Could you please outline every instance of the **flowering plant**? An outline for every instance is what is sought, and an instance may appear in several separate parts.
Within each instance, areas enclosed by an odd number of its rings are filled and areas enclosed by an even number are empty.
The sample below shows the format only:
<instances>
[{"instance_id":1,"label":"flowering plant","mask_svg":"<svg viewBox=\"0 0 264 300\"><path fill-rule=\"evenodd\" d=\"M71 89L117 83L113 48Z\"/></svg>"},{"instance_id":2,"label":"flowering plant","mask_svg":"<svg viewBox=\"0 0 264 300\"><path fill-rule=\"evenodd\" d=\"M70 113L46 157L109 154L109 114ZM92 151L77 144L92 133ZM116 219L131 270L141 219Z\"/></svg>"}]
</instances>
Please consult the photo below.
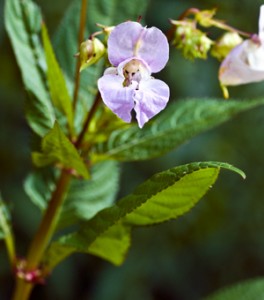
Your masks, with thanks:
<instances>
[{"instance_id":1,"label":"flowering plant","mask_svg":"<svg viewBox=\"0 0 264 300\"><path fill-rule=\"evenodd\" d=\"M28 300L34 287L45 284L57 265L75 253L83 253L99 257L118 267L123 264L131 244L131 233L134 228L155 225L176 219L190 211L215 183L221 170L226 169L245 177L244 172L229 163L209 160L189 163L160 170L137 186L132 192L120 197L121 176L120 165L124 162L144 161L160 157L201 133L231 119L240 112L264 105L264 99L239 101L207 98L203 99L173 100L173 82L158 72L174 65L170 52L180 49L186 59L206 59L209 53L221 62L219 77L221 86L234 85L264 80L263 71L263 5L260 14L258 35L252 35L238 30L215 18L216 10L187 9L177 20L169 19L170 28L164 32L156 27L144 26L142 20L135 21L139 14L147 9L147 4L139 0L123 2L90 0L74 1L51 41L39 7L31 0L5 0L5 25L21 74L27 95L25 114L32 138L32 168L24 180L24 190L28 198L43 214L27 251L17 246L15 219L11 218L9 202L0 198L0 239L4 241L15 280L13 300ZM114 7L112 17L101 20L103 3L110 9ZM214 40L207 31L212 27L225 32ZM175 63L175 72L183 73L183 69L178 70ZM99 20L109 24L105 25L98 24ZM225 97L227 92L224 86Z\"/></svg>"},{"instance_id":2,"label":"flowering plant","mask_svg":"<svg viewBox=\"0 0 264 300\"><path fill-rule=\"evenodd\" d=\"M109 37L108 42L108 53L110 62L117 68L108 68L98 82L98 87L104 102L110 109L126 122L131 122L131 110L134 108L140 129L151 118L164 109L169 99L169 87L162 81L151 77L151 73L155 73L163 69L169 58L169 46L166 36L158 29L153 27L148 29L136 22L125 22L114 28Z\"/></svg>"}]
</instances>

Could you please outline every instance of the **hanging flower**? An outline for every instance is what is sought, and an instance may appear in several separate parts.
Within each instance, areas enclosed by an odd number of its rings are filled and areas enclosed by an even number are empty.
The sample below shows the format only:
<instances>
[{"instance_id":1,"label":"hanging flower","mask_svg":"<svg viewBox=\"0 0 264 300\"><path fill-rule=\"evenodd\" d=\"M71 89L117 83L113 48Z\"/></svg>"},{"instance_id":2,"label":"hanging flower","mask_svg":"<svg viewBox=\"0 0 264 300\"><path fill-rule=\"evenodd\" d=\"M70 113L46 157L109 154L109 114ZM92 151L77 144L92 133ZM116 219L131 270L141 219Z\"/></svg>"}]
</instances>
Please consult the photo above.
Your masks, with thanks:
<instances>
[{"instance_id":1,"label":"hanging flower","mask_svg":"<svg viewBox=\"0 0 264 300\"><path fill-rule=\"evenodd\" d=\"M108 55L110 63L114 66L105 70L104 74L98 81L98 87L103 101L115 114L126 122L131 122L132 117L131 114L133 108L136 113L136 118L141 129L147 121L164 109L169 99L169 87L163 81L153 78L150 74L158 72L164 68L169 58L169 47L168 42L165 36L159 29L154 27L150 28L143 27L137 22L128 21L120 24L114 28L109 37L108 42Z\"/></svg>"},{"instance_id":2,"label":"hanging flower","mask_svg":"<svg viewBox=\"0 0 264 300\"><path fill-rule=\"evenodd\" d=\"M234 48L227 56L222 63L220 67L219 74L219 80L223 86L236 85L244 84L254 82L260 81L264 80L264 5L262 5L260 9L259 26L259 33L252 36L252 38L246 40Z\"/></svg>"}]
</instances>

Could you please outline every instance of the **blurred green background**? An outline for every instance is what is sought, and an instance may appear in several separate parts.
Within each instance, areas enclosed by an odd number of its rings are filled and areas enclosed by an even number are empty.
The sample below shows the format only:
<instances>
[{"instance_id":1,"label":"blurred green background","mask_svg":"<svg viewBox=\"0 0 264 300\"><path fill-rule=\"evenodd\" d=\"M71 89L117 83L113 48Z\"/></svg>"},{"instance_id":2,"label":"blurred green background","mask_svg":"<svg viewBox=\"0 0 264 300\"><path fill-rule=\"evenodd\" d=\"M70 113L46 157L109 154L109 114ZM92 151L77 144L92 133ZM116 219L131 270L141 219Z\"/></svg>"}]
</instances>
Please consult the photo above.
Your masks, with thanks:
<instances>
[{"instance_id":1,"label":"blurred green background","mask_svg":"<svg viewBox=\"0 0 264 300\"><path fill-rule=\"evenodd\" d=\"M215 186L191 212L177 220L158 226L135 230L133 234L133 244L124 265L120 267L115 267L95 257L83 255L76 255L66 261L55 270L47 285L38 287L33 294L32 299L69 300L78 299L107 300L193 300L202 298L219 288L241 280L264 275L264 186L263 182L264 166L264 109L259 108L238 116L230 122L196 137L184 145L161 158L141 163L126 163L122 169L120 196L129 193L136 185L156 172L191 161L212 160L228 162L237 166L246 172L248 178L244 181L236 175L223 172ZM19 71L9 42L3 27L3 11L4 1L0 0L0 96L0 189L14 214L13 222L16 234L19 252L23 255L36 228L40 214L36 208L27 199L23 191L23 180L31 168L30 151L30 131L24 119L23 110L25 95ZM259 8L263 1L229 0L216 1L210 0L197 1L183 0L151 0L144 22L150 26L154 25L164 30L169 28L168 18L176 18L188 7L207 8L218 7L218 18L227 20L229 24L249 32L257 32ZM192 62L184 60L178 51L172 49L170 62L161 75L171 87L172 101L182 98L195 97L222 97L217 78L219 63L213 59ZM54 32L70 0L39 0L50 31ZM4 244L0 243L0 299L9 299L13 283L8 264ZM264 93L264 82L230 89L231 96L242 100L246 98L262 97ZM104 23L104 19L97 22Z\"/></svg>"}]
</instances>

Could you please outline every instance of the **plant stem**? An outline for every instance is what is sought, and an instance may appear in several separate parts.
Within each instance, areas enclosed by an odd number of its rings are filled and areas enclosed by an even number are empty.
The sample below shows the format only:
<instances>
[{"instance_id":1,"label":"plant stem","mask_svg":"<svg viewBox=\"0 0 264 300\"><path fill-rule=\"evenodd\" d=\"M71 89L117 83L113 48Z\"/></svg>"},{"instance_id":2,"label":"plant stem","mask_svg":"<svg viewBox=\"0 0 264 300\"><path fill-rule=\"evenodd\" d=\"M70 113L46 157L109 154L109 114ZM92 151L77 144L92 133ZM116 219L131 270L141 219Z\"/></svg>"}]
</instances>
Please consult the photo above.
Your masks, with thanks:
<instances>
[{"instance_id":1,"label":"plant stem","mask_svg":"<svg viewBox=\"0 0 264 300\"><path fill-rule=\"evenodd\" d=\"M87 0L82 0L81 10L80 15L80 24L78 42L78 47L82 43L84 39L85 27L86 22L87 6ZM80 83L80 58L78 55L77 60L75 74L75 82L73 98L73 109L75 110L78 98L79 87Z\"/></svg>"},{"instance_id":2,"label":"plant stem","mask_svg":"<svg viewBox=\"0 0 264 300\"><path fill-rule=\"evenodd\" d=\"M12 268L15 264L15 260L16 262L15 257L16 257L15 254L15 245L13 235L10 231L10 236L9 234L6 238L5 236L5 243L6 245L9 258Z\"/></svg>"},{"instance_id":3,"label":"plant stem","mask_svg":"<svg viewBox=\"0 0 264 300\"><path fill-rule=\"evenodd\" d=\"M55 190L52 195L51 200L49 201L47 209L37 232L30 246L26 260L26 268L25 273L33 271L38 269L44 253L54 233L67 189L70 183L71 175L63 170L59 179ZM31 291L35 284L35 282L28 282L22 278L17 277L15 290L12 300L27 300L30 296ZM80 45L84 39L85 28L87 9L87 0L82 0L80 15L80 23L78 45ZM78 56L76 65L75 76L75 82L73 98L73 106L74 112L76 107L80 82L80 60ZM84 133L82 131L78 139L78 145L80 145L83 139ZM86 129L91 121L90 120L85 123ZM90 118L92 118L93 112Z\"/></svg>"},{"instance_id":4,"label":"plant stem","mask_svg":"<svg viewBox=\"0 0 264 300\"><path fill-rule=\"evenodd\" d=\"M188 16L191 14L195 15L196 14L200 12L200 10L196 8L190 8L186 10L178 17L178 20L183 20Z\"/></svg>"},{"instance_id":5,"label":"plant stem","mask_svg":"<svg viewBox=\"0 0 264 300\"><path fill-rule=\"evenodd\" d=\"M231 31L232 32L236 32L239 34L248 38L250 38L252 34L237 29L231 26L226 24L222 21L217 20L215 19L211 19L211 26L214 26L223 30ZM195 15L200 12L200 10L196 8L190 8L186 10L179 16L178 20L184 20L187 16L192 15L196 16Z\"/></svg>"},{"instance_id":6,"label":"plant stem","mask_svg":"<svg viewBox=\"0 0 264 300\"><path fill-rule=\"evenodd\" d=\"M34 286L34 284L33 283L29 283L24 280L20 278L17 278L16 283L15 293L14 294L12 300L28 300L31 292Z\"/></svg>"},{"instance_id":7,"label":"plant stem","mask_svg":"<svg viewBox=\"0 0 264 300\"><path fill-rule=\"evenodd\" d=\"M210 21L212 22L212 26L214 26L223 30L225 30L231 32L235 32L247 38L249 38L253 35L250 33L248 33L235 28L222 22L223 21L214 20Z\"/></svg>"},{"instance_id":8,"label":"plant stem","mask_svg":"<svg viewBox=\"0 0 264 300\"><path fill-rule=\"evenodd\" d=\"M29 250L27 258L28 262L28 267L29 269L37 267L40 260L54 232L58 220L59 214L64 198L65 193L68 187L70 181L71 175L63 171L62 172L57 184L57 187L53 194L47 209L42 222Z\"/></svg>"},{"instance_id":9,"label":"plant stem","mask_svg":"<svg viewBox=\"0 0 264 300\"><path fill-rule=\"evenodd\" d=\"M8 255L10 262L13 268L16 260L15 257L15 244L14 240L13 233L9 224L8 223L7 217L5 213L4 212L5 208L3 204L1 198L1 194L0 197L0 224L2 229L4 233L4 238Z\"/></svg>"},{"instance_id":10,"label":"plant stem","mask_svg":"<svg viewBox=\"0 0 264 300\"><path fill-rule=\"evenodd\" d=\"M64 199L65 193L68 187L70 181L71 175L62 170L61 176L58 181L56 189L53 193L47 209L37 232L32 242L27 256L27 260L26 271L29 272L38 268L44 252L53 234L56 227L61 207ZM35 283L33 282L27 282L23 279L17 278L15 294L14 295L13 300L26 300L29 296L32 289Z\"/></svg>"},{"instance_id":11,"label":"plant stem","mask_svg":"<svg viewBox=\"0 0 264 300\"><path fill-rule=\"evenodd\" d=\"M84 123L83 128L75 144L76 148L80 148L81 145L84 138L86 132L89 126L93 116L96 111L98 105L99 105L101 97L100 92L98 91L94 101L93 105L87 115L86 119Z\"/></svg>"}]
</instances>

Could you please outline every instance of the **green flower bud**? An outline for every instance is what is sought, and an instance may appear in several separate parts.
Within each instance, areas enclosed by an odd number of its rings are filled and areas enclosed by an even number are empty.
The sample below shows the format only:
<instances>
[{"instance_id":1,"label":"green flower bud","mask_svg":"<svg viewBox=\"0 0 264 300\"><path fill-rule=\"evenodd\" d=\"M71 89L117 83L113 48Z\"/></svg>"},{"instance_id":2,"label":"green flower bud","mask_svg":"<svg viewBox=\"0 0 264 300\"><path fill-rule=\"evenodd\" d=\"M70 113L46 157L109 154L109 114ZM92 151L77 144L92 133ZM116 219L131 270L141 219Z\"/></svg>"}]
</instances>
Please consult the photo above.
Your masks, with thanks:
<instances>
[{"instance_id":1,"label":"green flower bud","mask_svg":"<svg viewBox=\"0 0 264 300\"><path fill-rule=\"evenodd\" d=\"M115 27L116 26L106 26L103 28L103 31L108 37L109 35Z\"/></svg>"},{"instance_id":2,"label":"green flower bud","mask_svg":"<svg viewBox=\"0 0 264 300\"><path fill-rule=\"evenodd\" d=\"M173 43L176 47L176 48L181 49L185 58L190 59L198 58L205 59L207 58L207 54L211 47L213 43L213 41L207 37L205 33L201 31L196 28L193 22L183 21L174 21L173 25L176 25L175 36Z\"/></svg>"},{"instance_id":3,"label":"green flower bud","mask_svg":"<svg viewBox=\"0 0 264 300\"><path fill-rule=\"evenodd\" d=\"M105 47L103 43L97 38L93 37L92 39L89 39L84 42L80 45L80 50L79 54L80 58L80 71L81 71L95 63L104 55L105 51Z\"/></svg>"},{"instance_id":4,"label":"green flower bud","mask_svg":"<svg viewBox=\"0 0 264 300\"><path fill-rule=\"evenodd\" d=\"M103 33L108 37L111 32L115 27L116 26L108 26L98 23L96 23L97 26L103 30L101 32Z\"/></svg>"},{"instance_id":5,"label":"green flower bud","mask_svg":"<svg viewBox=\"0 0 264 300\"><path fill-rule=\"evenodd\" d=\"M232 49L236 46L243 42L243 40L238 33L234 32L227 32L218 39L213 46L211 50L211 55L215 57L219 60L223 60Z\"/></svg>"},{"instance_id":6,"label":"green flower bud","mask_svg":"<svg viewBox=\"0 0 264 300\"><path fill-rule=\"evenodd\" d=\"M202 26L205 27L210 27L215 25L215 20L213 20L213 16L215 15L216 11L216 9L211 9L213 10L207 10L199 11L195 16L196 21Z\"/></svg>"}]
</instances>

